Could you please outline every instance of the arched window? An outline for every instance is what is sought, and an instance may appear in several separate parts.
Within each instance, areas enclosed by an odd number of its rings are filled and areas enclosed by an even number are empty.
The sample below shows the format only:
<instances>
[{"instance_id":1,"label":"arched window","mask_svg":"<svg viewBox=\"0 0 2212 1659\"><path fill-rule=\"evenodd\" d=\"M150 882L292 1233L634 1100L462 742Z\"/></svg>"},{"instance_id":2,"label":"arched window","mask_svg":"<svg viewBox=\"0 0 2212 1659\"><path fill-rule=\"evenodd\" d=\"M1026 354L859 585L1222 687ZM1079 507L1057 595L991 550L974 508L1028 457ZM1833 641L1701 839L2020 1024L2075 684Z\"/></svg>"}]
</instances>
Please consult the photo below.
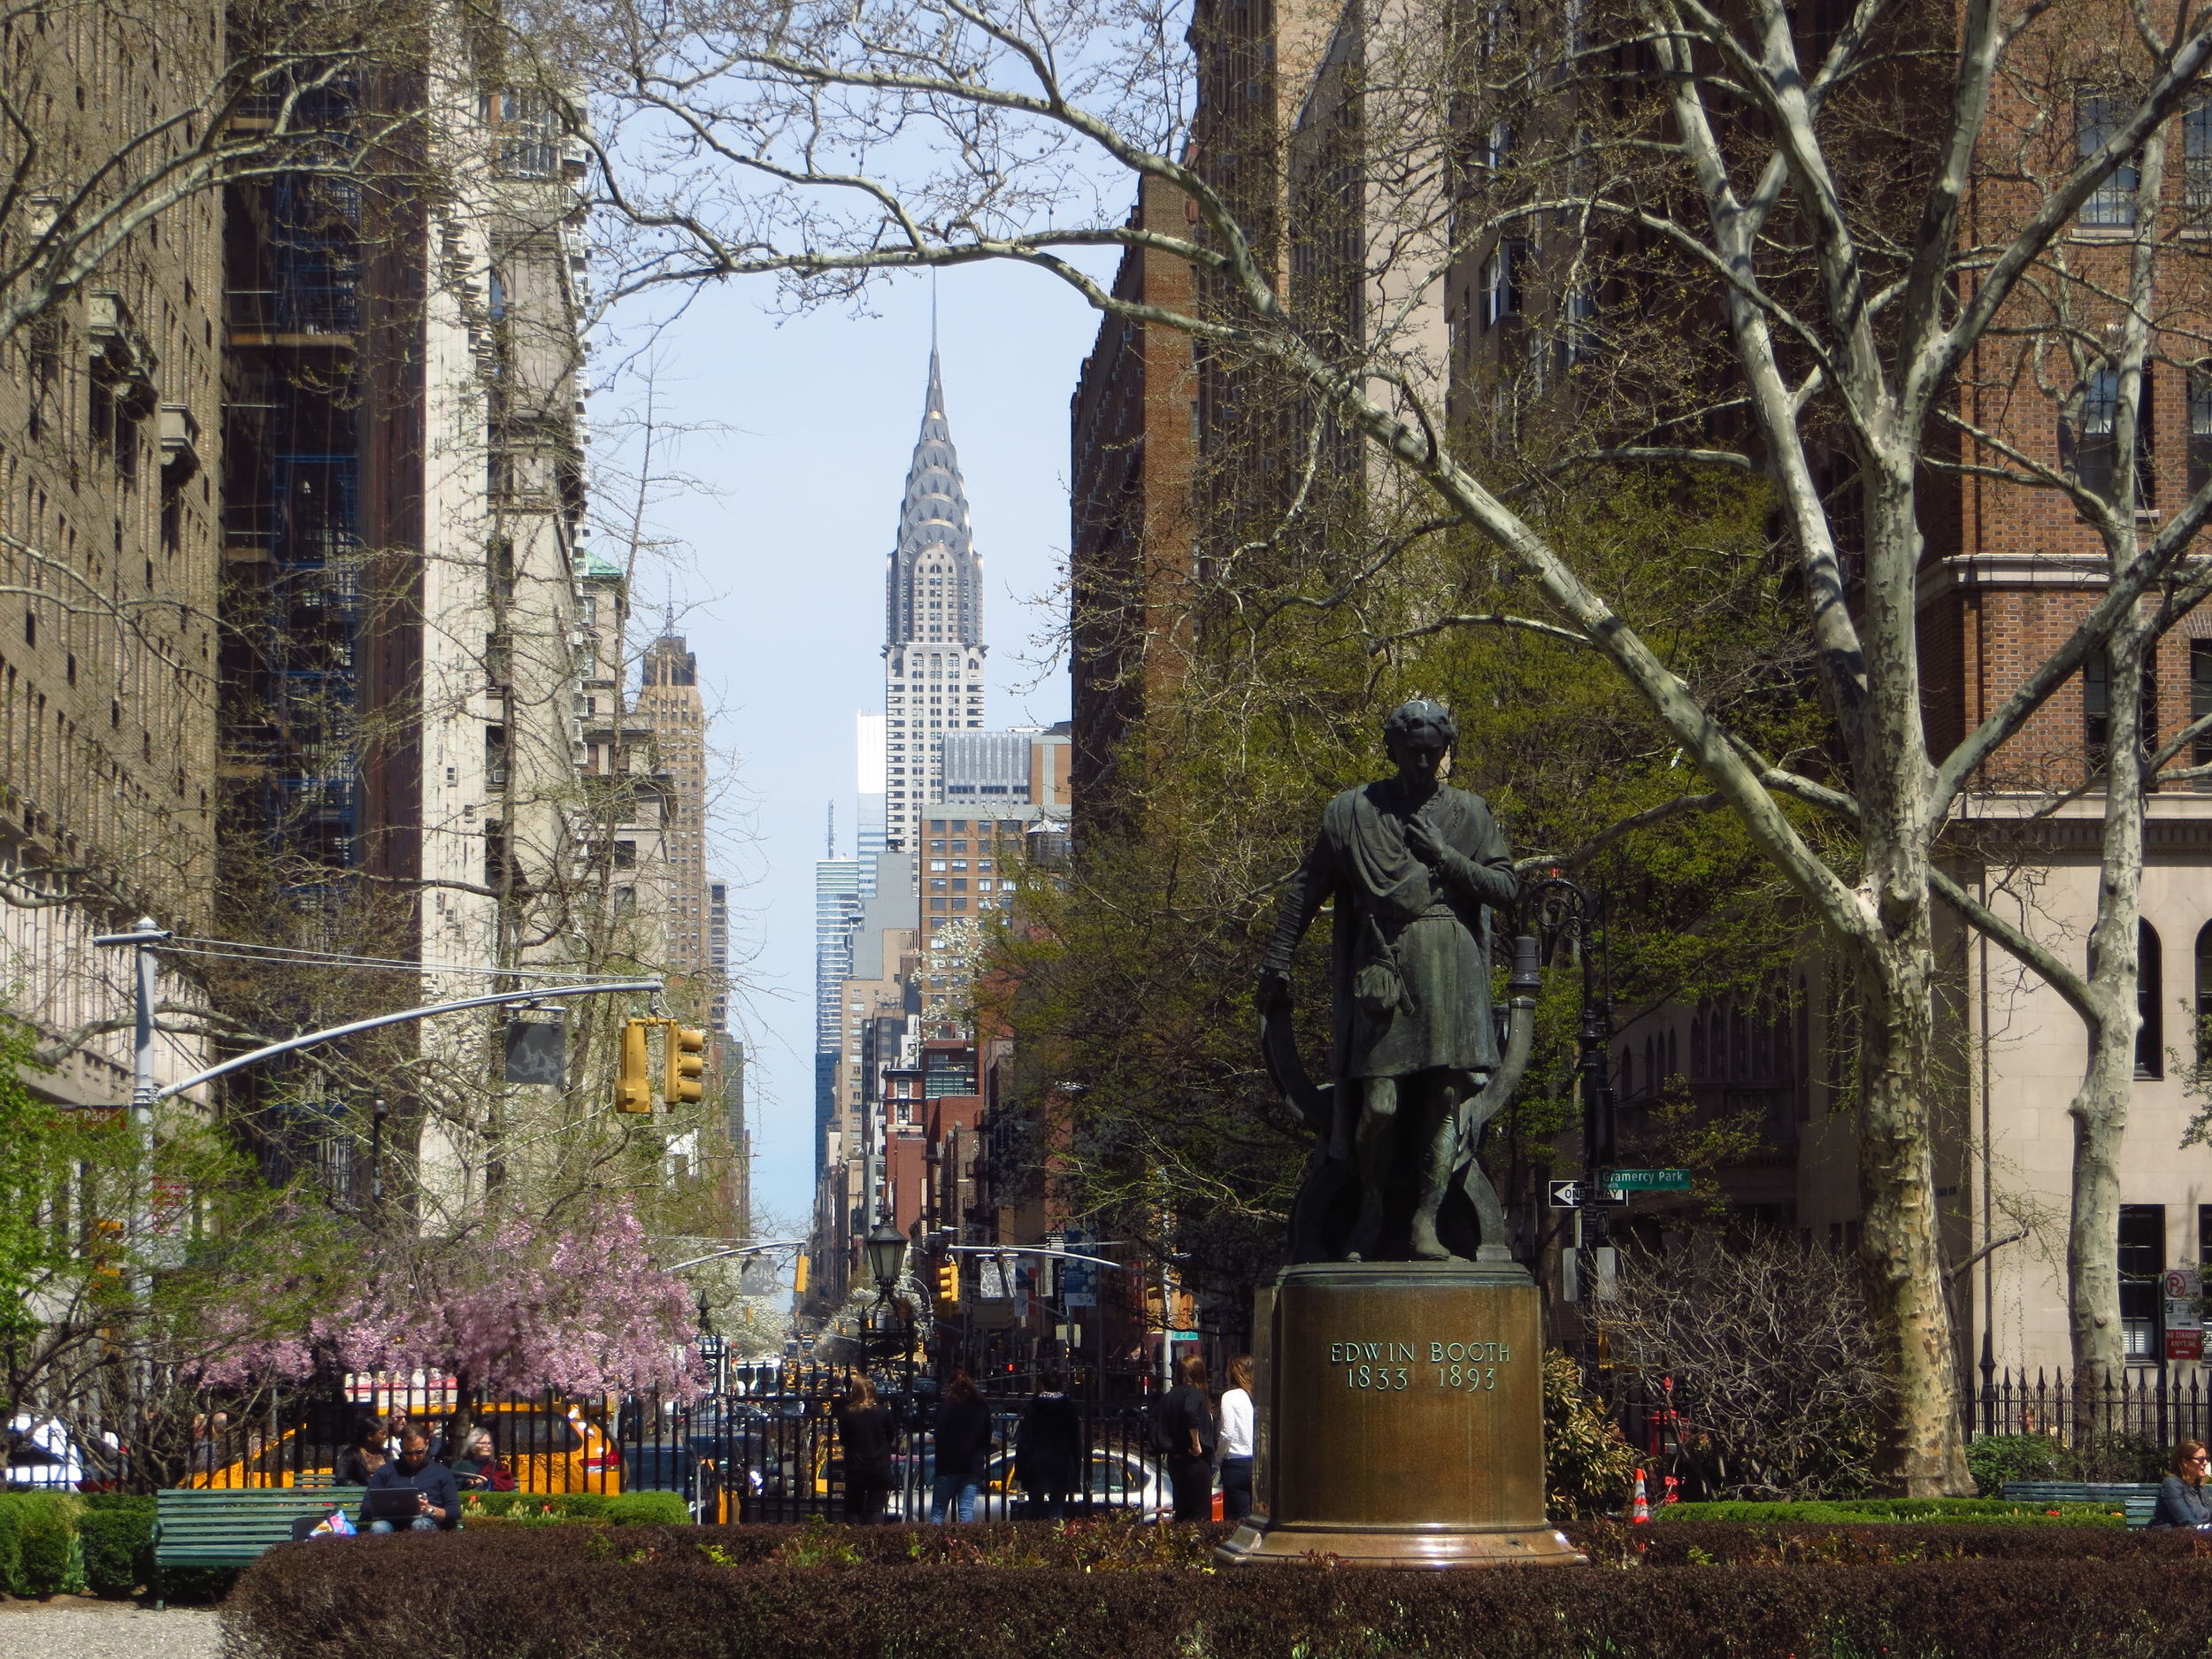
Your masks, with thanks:
<instances>
[{"instance_id":1,"label":"arched window","mask_svg":"<svg viewBox=\"0 0 2212 1659\"><path fill-rule=\"evenodd\" d=\"M2207 1041L2212 1019L2212 923L2208 923L2196 937L2195 952L2194 1012L2196 1022L2194 1049L2200 1062L2212 1058L2212 1041Z\"/></svg>"},{"instance_id":2,"label":"arched window","mask_svg":"<svg viewBox=\"0 0 2212 1659\"><path fill-rule=\"evenodd\" d=\"M1644 1064L1645 1087L1647 1094L1655 1095L1658 1093L1662 1081L1658 1062L1663 1054L1664 1039L1656 1033L1647 1034L1644 1048Z\"/></svg>"},{"instance_id":3,"label":"arched window","mask_svg":"<svg viewBox=\"0 0 2212 1659\"><path fill-rule=\"evenodd\" d=\"M1679 1059L1678 1040L1678 1033L1671 1027L1666 1035L1666 1056L1664 1070L1668 1077L1671 1078L1679 1074Z\"/></svg>"},{"instance_id":4,"label":"arched window","mask_svg":"<svg viewBox=\"0 0 2212 1659\"><path fill-rule=\"evenodd\" d=\"M1629 1045L1624 1044L1620 1053L1617 1079L1618 1098L1624 1101L1633 1098L1633 1070L1632 1051Z\"/></svg>"},{"instance_id":5,"label":"arched window","mask_svg":"<svg viewBox=\"0 0 2212 1659\"><path fill-rule=\"evenodd\" d=\"M1690 1024L1690 1077L1701 1079L1706 1075L1707 1062L1704 1018L1701 1010L1693 1013Z\"/></svg>"},{"instance_id":6,"label":"arched window","mask_svg":"<svg viewBox=\"0 0 2212 1659\"><path fill-rule=\"evenodd\" d=\"M2136 1076L2139 1079L2159 1079L2163 1077L2164 1046L2162 1030L2162 966L2160 939L2156 932L2147 922L2139 922L2139 1031L2136 1048Z\"/></svg>"}]
</instances>

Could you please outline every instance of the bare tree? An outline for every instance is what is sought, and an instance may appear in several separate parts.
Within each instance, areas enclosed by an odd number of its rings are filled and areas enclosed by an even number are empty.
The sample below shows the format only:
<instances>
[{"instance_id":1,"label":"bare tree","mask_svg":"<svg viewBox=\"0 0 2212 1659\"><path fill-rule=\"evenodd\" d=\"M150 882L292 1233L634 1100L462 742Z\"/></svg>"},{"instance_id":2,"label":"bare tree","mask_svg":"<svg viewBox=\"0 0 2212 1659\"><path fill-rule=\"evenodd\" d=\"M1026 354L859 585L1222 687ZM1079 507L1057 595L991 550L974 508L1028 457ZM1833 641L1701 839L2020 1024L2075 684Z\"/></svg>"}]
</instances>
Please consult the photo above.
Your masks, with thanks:
<instances>
[{"instance_id":1,"label":"bare tree","mask_svg":"<svg viewBox=\"0 0 2212 1659\"><path fill-rule=\"evenodd\" d=\"M753 274L781 278L803 299L845 296L879 273L998 258L1033 266L1104 312L1190 334L1202 352L1270 365L1363 449L1365 477L1425 495L1438 516L1480 534L1543 611L1458 619L1569 636L1606 658L1787 881L1856 978L1863 1019L1859 1148L1871 1302L1889 1379L1882 1477L1910 1493L1967 1489L1932 1173L1937 902L1948 900L2078 997L2094 1028L2093 1076L2108 1079L2132 1033L2131 918L2105 917L2093 983L2071 987L2047 951L1985 915L1937 863L1960 797L2099 651L2127 673L2142 602L2177 577L2212 496L2200 488L2144 535L2112 538L2103 595L1946 754L1931 747L1915 595L1931 467L1999 468L2013 426L1958 434L1962 381L2022 331L2058 338L2050 304L2078 216L2158 139L2212 55L2212 16L2184 4L2162 36L2146 12L1974 3L1959 11L1868 0L1822 28L1772 0L1726 13L1686 0L1585 12L1515 35L1507 16L1431 3L1356 8L1302 42L1286 21L1267 85L1297 82L1354 33L1369 67L1339 102L1359 117L1335 176L1365 216L1352 253L1371 277L1356 320L1294 304L1279 188L1234 189L1203 150L1191 155L1181 17L1165 7L757 6L713 1L649 10L611 0L530 26L540 50L588 66L607 208L628 228L616 253L628 290ZM1834 746L1826 780L1752 750L1671 670L1629 599L1597 591L1548 525L1544 494L1501 472L1494 449L1462 443L1421 304L1496 251L1502 230L1549 226L1581 250L1637 250L1647 318L1713 318L1717 349L1664 391L1671 416L1577 457L1586 488L1609 466L1703 463L1763 475L1787 529ZM2085 1102L2078 1333L2103 1330L2104 1167L2119 1125L2107 1080ZM1084 250L1137 245L1189 262L1209 299L1182 311L1118 297L1083 266ZM1455 175L1499 101L1554 111L1509 198L1462 186ZM1104 206L1136 176L1166 181L1194 204L1189 234L1127 223ZM2125 277L2099 264L2078 278L2105 318L2140 317ZM2075 110L2082 74L2116 65L2094 132L2037 113ZM1848 821L1848 853L1803 826L1804 803ZM2116 432L2132 432L2125 342L2116 366ZM1579 286L1568 273L1555 317L1572 326ZM2116 711L2113 753L2135 741ZM2078 506L2086 485L2058 467Z\"/></svg>"}]
</instances>

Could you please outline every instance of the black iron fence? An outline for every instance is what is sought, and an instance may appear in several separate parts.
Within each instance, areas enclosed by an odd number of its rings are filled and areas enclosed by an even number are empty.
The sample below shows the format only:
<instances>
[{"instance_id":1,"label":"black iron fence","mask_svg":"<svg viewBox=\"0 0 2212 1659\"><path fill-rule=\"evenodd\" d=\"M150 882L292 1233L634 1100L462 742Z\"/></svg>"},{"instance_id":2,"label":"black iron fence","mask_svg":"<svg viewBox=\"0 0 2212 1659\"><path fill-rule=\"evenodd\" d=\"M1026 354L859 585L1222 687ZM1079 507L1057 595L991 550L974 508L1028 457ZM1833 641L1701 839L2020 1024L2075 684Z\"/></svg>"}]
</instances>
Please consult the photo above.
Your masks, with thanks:
<instances>
[{"instance_id":1,"label":"black iron fence","mask_svg":"<svg viewBox=\"0 0 2212 1659\"><path fill-rule=\"evenodd\" d=\"M2046 1434L2070 1445L2078 1438L2078 1423L2087 1424L2090 1435L2107 1440L2134 1439L2167 1448L2182 1439L2207 1440L2212 1433L2212 1401L2193 1365L2186 1379L2163 1369L2131 1368L2094 1379L2076 1379L2071 1387L2065 1374L2038 1371L2033 1381L2008 1370L1985 1381L1969 1410L1974 1432L1981 1435Z\"/></svg>"},{"instance_id":2,"label":"black iron fence","mask_svg":"<svg viewBox=\"0 0 2212 1659\"><path fill-rule=\"evenodd\" d=\"M789 1363L724 1366L717 1391L687 1400L670 1394L581 1395L555 1392L469 1398L450 1383L327 1381L259 1394L249 1401L204 1401L182 1472L137 1469L124 1484L236 1487L334 1485L363 1437L388 1450L410 1424L429 1434L434 1457L453 1463L480 1433L517 1490L532 1494L678 1492L697 1520L783 1522L841 1518L846 1511L844 1463L835 1411L847 1386L843 1370ZM1087 1398L1076 1388L1082 1452L1065 1512L1079 1517L1123 1511L1151 1518L1172 1507L1164 1463L1148 1448L1150 1406L1145 1397ZM933 1425L940 1402L933 1379L888 1377L879 1381L895 1426L894 1474L886 1515L927 1519L935 1479ZM993 1432L974 1518L1026 1518L1038 1509L1017 1470L1030 1377L990 1378Z\"/></svg>"}]
</instances>

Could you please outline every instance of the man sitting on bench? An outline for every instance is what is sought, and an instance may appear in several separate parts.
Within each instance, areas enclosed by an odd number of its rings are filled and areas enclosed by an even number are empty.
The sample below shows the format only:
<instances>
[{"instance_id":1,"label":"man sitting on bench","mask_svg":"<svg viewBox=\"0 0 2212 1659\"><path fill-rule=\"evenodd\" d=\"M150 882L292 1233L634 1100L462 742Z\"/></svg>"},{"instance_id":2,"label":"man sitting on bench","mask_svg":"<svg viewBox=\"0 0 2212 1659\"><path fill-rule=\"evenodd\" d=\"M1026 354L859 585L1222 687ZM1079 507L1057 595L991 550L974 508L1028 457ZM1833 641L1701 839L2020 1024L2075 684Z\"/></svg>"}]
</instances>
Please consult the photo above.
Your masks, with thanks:
<instances>
[{"instance_id":1,"label":"man sitting on bench","mask_svg":"<svg viewBox=\"0 0 2212 1659\"><path fill-rule=\"evenodd\" d=\"M422 1427L411 1424L401 1433L399 1456L374 1471L369 1477L360 1518L366 1530L384 1534L401 1530L426 1532L456 1529L459 1522L460 1499L453 1474L446 1465L430 1461L428 1434Z\"/></svg>"}]
</instances>

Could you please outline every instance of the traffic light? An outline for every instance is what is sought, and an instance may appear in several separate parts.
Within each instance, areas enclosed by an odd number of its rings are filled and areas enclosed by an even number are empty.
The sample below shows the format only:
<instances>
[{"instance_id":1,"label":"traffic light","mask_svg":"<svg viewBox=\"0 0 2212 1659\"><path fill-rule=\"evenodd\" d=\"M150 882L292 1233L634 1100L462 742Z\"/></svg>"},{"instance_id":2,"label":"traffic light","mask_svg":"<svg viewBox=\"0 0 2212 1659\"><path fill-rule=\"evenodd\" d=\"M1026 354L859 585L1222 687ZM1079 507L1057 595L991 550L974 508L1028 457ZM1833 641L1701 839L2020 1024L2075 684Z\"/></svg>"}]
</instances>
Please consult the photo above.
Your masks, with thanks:
<instances>
[{"instance_id":1,"label":"traffic light","mask_svg":"<svg viewBox=\"0 0 2212 1659\"><path fill-rule=\"evenodd\" d=\"M669 1025L666 1043L664 1099L670 1105L695 1102L703 1099L706 1032L685 1027L672 1023Z\"/></svg>"},{"instance_id":2,"label":"traffic light","mask_svg":"<svg viewBox=\"0 0 2212 1659\"><path fill-rule=\"evenodd\" d=\"M651 1088L647 1043L647 1028L653 1021L634 1018L625 1022L620 1039L620 1068L616 1105L618 1112L650 1115L652 1109Z\"/></svg>"},{"instance_id":3,"label":"traffic light","mask_svg":"<svg viewBox=\"0 0 2212 1659\"><path fill-rule=\"evenodd\" d=\"M960 1293L960 1271L956 1260L948 1260L940 1263L936 1270L936 1298L940 1305L949 1309L958 1307Z\"/></svg>"},{"instance_id":4,"label":"traffic light","mask_svg":"<svg viewBox=\"0 0 2212 1659\"><path fill-rule=\"evenodd\" d=\"M803 1252L795 1256L795 1290L796 1294L803 1295L807 1292L809 1278L809 1257Z\"/></svg>"}]
</instances>

